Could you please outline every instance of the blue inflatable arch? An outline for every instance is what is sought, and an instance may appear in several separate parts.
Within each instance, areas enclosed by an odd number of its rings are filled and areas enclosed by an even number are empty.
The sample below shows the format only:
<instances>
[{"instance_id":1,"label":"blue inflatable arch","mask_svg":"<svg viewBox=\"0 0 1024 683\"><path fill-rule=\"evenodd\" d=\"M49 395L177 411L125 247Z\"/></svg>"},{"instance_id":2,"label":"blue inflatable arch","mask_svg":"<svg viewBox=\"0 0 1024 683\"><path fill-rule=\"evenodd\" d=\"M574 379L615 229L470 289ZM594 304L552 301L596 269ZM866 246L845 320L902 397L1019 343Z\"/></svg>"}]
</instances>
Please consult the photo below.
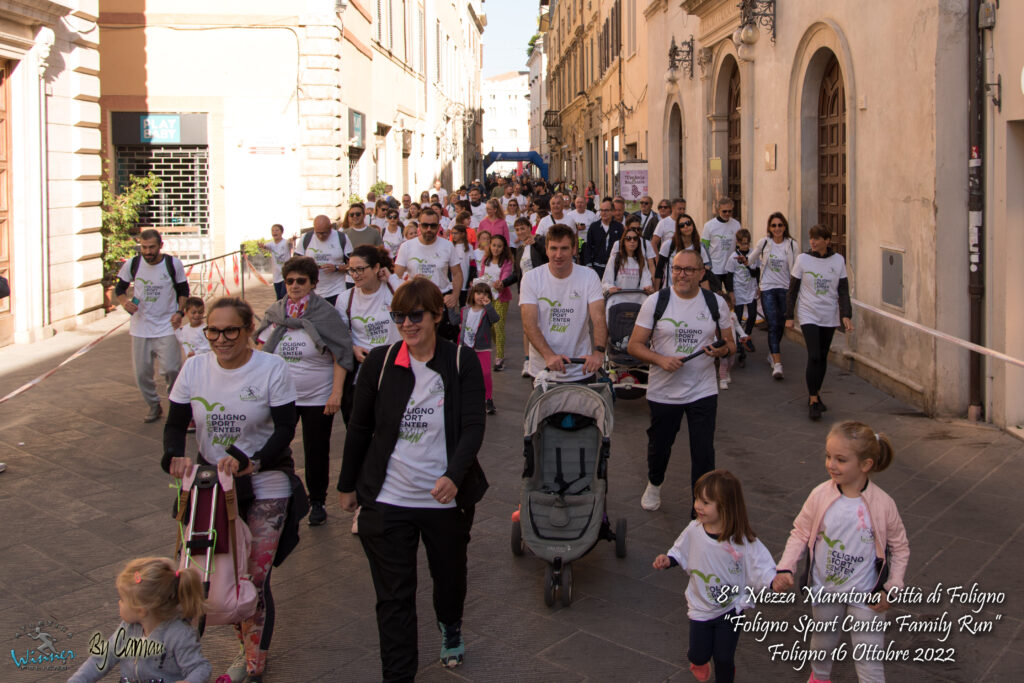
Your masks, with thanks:
<instances>
[{"instance_id":1,"label":"blue inflatable arch","mask_svg":"<svg viewBox=\"0 0 1024 683\"><path fill-rule=\"evenodd\" d=\"M483 172L486 177L488 167L496 162L503 161L508 161L517 162L521 161L531 163L539 169L543 178L548 181L548 167L539 153L533 151L525 152L497 152L491 151L485 157L483 165Z\"/></svg>"}]
</instances>

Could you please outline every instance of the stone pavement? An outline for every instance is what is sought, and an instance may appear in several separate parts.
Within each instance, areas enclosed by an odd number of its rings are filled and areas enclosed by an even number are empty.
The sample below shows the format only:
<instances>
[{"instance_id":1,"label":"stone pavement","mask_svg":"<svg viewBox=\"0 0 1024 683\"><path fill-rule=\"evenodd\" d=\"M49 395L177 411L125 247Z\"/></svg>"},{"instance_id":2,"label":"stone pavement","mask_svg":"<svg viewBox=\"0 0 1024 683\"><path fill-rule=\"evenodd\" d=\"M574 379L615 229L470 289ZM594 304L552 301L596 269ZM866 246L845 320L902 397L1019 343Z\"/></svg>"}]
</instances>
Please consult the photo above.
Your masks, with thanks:
<instances>
[{"instance_id":1,"label":"stone pavement","mask_svg":"<svg viewBox=\"0 0 1024 683\"><path fill-rule=\"evenodd\" d=\"M753 526L778 558L794 517L811 488L825 479L822 450L831 419L858 418L891 435L897 450L894 466L874 479L897 501L910 536L911 556L907 582L929 592L939 583L1005 593L1005 603L986 607L973 617L993 623L992 631L971 636L957 627L945 643L934 634L889 631L896 649L952 647L953 663L888 663L889 680L924 681L1024 680L1024 641L1021 637L1022 574L1024 449L1019 441L989 427L927 418L849 374L830 369L823 396L831 410L820 424L807 421L802 377L803 349L785 342L786 381L773 383L763 360L764 333L754 333L759 351L720 399L717 462L742 478ZM421 551L419 604L421 681L635 681L692 680L687 668L686 574L679 570L654 572L651 559L668 548L688 521L688 464L685 429L677 441L658 513L641 511L638 500L645 484L646 402L618 401L609 473L609 516L628 519L628 556L617 560L611 544L603 542L575 564L575 600L569 608L546 608L542 598L543 561L510 555L509 515L517 504L521 469L521 411L531 386L517 371L521 361L518 314L512 309L508 371L495 375L497 416L490 417L481 459L492 486L477 512L470 552L470 580L465 619L467 658L463 667L447 672L436 663L439 640L430 605L430 581ZM0 457L9 467L0 477L0 640L4 643L0 682L63 681L69 674L19 670L13 659L38 644L26 636L41 621L60 649L75 651L74 669L87 655L87 640L95 629L109 635L118 620L114 576L124 562L135 556L172 553L175 527L169 515L172 493L159 466L162 426L141 423L145 409L133 380L127 332L123 329L37 387L0 407ZM374 599L365 559L346 515L331 498L327 526L303 529L301 546L273 576L278 616L266 681L379 681ZM803 643L795 624L809 609L801 605L761 607L763 618L789 623L789 631L742 636L736 659L740 680L805 681L809 671L771 657L769 646ZM0 348L0 396L56 364L60 357L32 348ZM204 637L204 650L219 675L235 653L231 629L215 626ZM971 613L972 604L934 604L892 608L888 618L910 614L918 624L945 613L955 619ZM345 432L340 420L335 423L333 477L337 472ZM856 680L850 658L835 665L834 681ZM250 293L259 312L269 300L267 289ZM937 651L921 649L920 656L933 658Z\"/></svg>"}]
</instances>

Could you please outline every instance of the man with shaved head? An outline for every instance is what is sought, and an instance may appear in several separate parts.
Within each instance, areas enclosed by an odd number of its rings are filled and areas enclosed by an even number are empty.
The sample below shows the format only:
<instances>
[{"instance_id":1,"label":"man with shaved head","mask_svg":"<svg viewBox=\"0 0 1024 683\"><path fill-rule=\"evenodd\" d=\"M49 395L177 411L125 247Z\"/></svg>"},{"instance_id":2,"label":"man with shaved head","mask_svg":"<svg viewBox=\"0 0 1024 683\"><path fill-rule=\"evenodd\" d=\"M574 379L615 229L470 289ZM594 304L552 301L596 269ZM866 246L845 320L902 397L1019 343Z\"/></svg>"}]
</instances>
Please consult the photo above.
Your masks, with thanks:
<instances>
[{"instance_id":1,"label":"man with shaved head","mask_svg":"<svg viewBox=\"0 0 1024 683\"><path fill-rule=\"evenodd\" d=\"M315 217L313 223L313 230L304 234L296 249L296 254L313 258L319 269L319 279L315 290L318 295L325 299L333 306L339 294L347 288L345 279L348 258L353 247L342 233L335 229L330 218L322 214Z\"/></svg>"}]
</instances>

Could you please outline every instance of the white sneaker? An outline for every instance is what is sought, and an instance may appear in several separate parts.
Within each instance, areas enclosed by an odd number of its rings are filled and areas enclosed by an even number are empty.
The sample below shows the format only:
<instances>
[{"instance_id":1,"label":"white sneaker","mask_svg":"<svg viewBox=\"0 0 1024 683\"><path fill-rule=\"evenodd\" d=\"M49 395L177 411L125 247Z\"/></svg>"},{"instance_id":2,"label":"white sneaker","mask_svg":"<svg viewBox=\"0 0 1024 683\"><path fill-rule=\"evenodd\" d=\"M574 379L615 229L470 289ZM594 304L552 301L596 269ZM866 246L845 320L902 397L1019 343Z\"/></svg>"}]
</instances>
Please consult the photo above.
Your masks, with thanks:
<instances>
[{"instance_id":1,"label":"white sneaker","mask_svg":"<svg viewBox=\"0 0 1024 683\"><path fill-rule=\"evenodd\" d=\"M781 363L773 363L772 376L776 380L782 380L784 377L783 371L783 367Z\"/></svg>"},{"instance_id":2,"label":"white sneaker","mask_svg":"<svg viewBox=\"0 0 1024 683\"><path fill-rule=\"evenodd\" d=\"M525 360L523 364L523 368L521 374L521 376L525 378L531 376L529 369L529 360Z\"/></svg>"},{"instance_id":3,"label":"white sneaker","mask_svg":"<svg viewBox=\"0 0 1024 683\"><path fill-rule=\"evenodd\" d=\"M727 390L729 387L729 381L726 379L723 379L719 380L719 386L720 390Z\"/></svg>"},{"instance_id":4,"label":"white sneaker","mask_svg":"<svg viewBox=\"0 0 1024 683\"><path fill-rule=\"evenodd\" d=\"M651 511L659 510L660 505L660 486L656 486L650 483L649 482L641 498L641 506L644 510Z\"/></svg>"},{"instance_id":5,"label":"white sneaker","mask_svg":"<svg viewBox=\"0 0 1024 683\"><path fill-rule=\"evenodd\" d=\"M767 356L767 362L770 368L774 368L775 362L773 357L771 353L770 352Z\"/></svg>"},{"instance_id":6,"label":"white sneaker","mask_svg":"<svg viewBox=\"0 0 1024 683\"><path fill-rule=\"evenodd\" d=\"M244 651L244 647L240 646L241 650L225 673L233 683L240 683L245 680L247 676L246 661Z\"/></svg>"}]
</instances>

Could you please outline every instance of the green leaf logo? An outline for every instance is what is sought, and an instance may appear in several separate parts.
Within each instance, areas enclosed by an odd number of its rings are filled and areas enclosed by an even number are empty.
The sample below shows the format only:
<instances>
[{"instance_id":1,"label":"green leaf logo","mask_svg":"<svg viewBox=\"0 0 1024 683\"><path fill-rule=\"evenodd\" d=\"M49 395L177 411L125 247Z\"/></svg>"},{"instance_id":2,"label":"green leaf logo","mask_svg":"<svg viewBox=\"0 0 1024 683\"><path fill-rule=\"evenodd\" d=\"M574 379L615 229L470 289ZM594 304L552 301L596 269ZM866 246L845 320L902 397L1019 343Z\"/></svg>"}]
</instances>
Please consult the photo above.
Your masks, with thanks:
<instances>
[{"instance_id":1,"label":"green leaf logo","mask_svg":"<svg viewBox=\"0 0 1024 683\"><path fill-rule=\"evenodd\" d=\"M706 583L711 583L711 580L714 579L715 583L721 583L721 579L714 574L710 574L706 575L696 569L692 569L691 573L697 576Z\"/></svg>"},{"instance_id":2,"label":"green leaf logo","mask_svg":"<svg viewBox=\"0 0 1024 683\"><path fill-rule=\"evenodd\" d=\"M224 412L226 408L222 403L217 402L209 403L206 399L197 396L190 399L192 401L197 401L201 403L207 412L214 412L219 405L219 412Z\"/></svg>"},{"instance_id":3,"label":"green leaf logo","mask_svg":"<svg viewBox=\"0 0 1024 683\"><path fill-rule=\"evenodd\" d=\"M807 270L806 271L804 271L808 273L816 278L821 278L822 274L817 273Z\"/></svg>"},{"instance_id":4,"label":"green leaf logo","mask_svg":"<svg viewBox=\"0 0 1024 683\"><path fill-rule=\"evenodd\" d=\"M423 263L427 263L427 260L416 257L411 257L410 256L409 261L416 262L421 264Z\"/></svg>"},{"instance_id":5,"label":"green leaf logo","mask_svg":"<svg viewBox=\"0 0 1024 683\"><path fill-rule=\"evenodd\" d=\"M374 316L365 316L367 317L359 316L353 316L352 319L354 321L358 321L364 324L364 325L375 320Z\"/></svg>"},{"instance_id":6,"label":"green leaf logo","mask_svg":"<svg viewBox=\"0 0 1024 683\"><path fill-rule=\"evenodd\" d=\"M552 300L545 297L539 297L539 301L547 302L550 307L558 307L562 304L557 300Z\"/></svg>"},{"instance_id":7,"label":"green leaf logo","mask_svg":"<svg viewBox=\"0 0 1024 683\"><path fill-rule=\"evenodd\" d=\"M149 280L143 278L137 277L135 278L136 282L143 283L141 284L149 286L152 282L153 281Z\"/></svg>"},{"instance_id":8,"label":"green leaf logo","mask_svg":"<svg viewBox=\"0 0 1024 683\"><path fill-rule=\"evenodd\" d=\"M685 321L677 321L673 319L663 316L660 320L666 321L672 324L677 328L682 325L682 326L687 327Z\"/></svg>"},{"instance_id":9,"label":"green leaf logo","mask_svg":"<svg viewBox=\"0 0 1024 683\"><path fill-rule=\"evenodd\" d=\"M829 538L822 530L820 534L825 542L829 547L834 549L836 544L841 540L839 538L833 539ZM845 550L845 544L839 543L840 550Z\"/></svg>"}]
</instances>

